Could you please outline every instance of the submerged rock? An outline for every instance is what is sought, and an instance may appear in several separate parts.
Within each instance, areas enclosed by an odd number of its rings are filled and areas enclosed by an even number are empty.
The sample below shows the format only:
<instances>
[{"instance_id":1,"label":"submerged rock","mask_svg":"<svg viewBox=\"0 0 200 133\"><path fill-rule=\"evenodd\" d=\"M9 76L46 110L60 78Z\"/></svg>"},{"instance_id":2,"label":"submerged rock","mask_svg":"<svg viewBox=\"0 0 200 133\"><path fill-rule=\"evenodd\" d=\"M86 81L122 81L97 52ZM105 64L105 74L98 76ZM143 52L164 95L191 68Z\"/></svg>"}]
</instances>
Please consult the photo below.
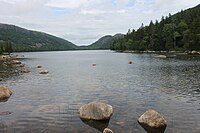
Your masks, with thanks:
<instances>
[{"instance_id":1,"label":"submerged rock","mask_svg":"<svg viewBox=\"0 0 200 133\"><path fill-rule=\"evenodd\" d=\"M19 70L21 71L19 72L23 73L27 73L32 72L28 69L30 68L25 67Z\"/></svg>"},{"instance_id":2,"label":"submerged rock","mask_svg":"<svg viewBox=\"0 0 200 133\"><path fill-rule=\"evenodd\" d=\"M4 100L9 98L12 94L11 90L9 88L2 86L0 86L0 101L4 101Z\"/></svg>"},{"instance_id":3,"label":"submerged rock","mask_svg":"<svg viewBox=\"0 0 200 133\"><path fill-rule=\"evenodd\" d=\"M81 119L92 120L109 120L113 113L113 108L112 106L105 103L99 102L92 102L90 103L89 103L85 105L82 106L79 111L80 111L80 117Z\"/></svg>"},{"instance_id":4,"label":"submerged rock","mask_svg":"<svg viewBox=\"0 0 200 133\"><path fill-rule=\"evenodd\" d=\"M42 66L40 65L35 66L38 68L42 68Z\"/></svg>"},{"instance_id":5,"label":"submerged rock","mask_svg":"<svg viewBox=\"0 0 200 133\"><path fill-rule=\"evenodd\" d=\"M104 121L90 120L85 120L81 119L83 123L87 124L88 125L93 128L97 129L98 131L103 132L106 127L107 129L109 122L109 120Z\"/></svg>"},{"instance_id":6,"label":"submerged rock","mask_svg":"<svg viewBox=\"0 0 200 133\"><path fill-rule=\"evenodd\" d=\"M133 64L133 62L131 61L129 61L128 64Z\"/></svg>"},{"instance_id":7,"label":"submerged rock","mask_svg":"<svg viewBox=\"0 0 200 133\"><path fill-rule=\"evenodd\" d=\"M163 116L154 110L149 110L147 111L142 115L139 117L138 122L148 133L164 133L165 130L167 125L167 122Z\"/></svg>"},{"instance_id":8,"label":"submerged rock","mask_svg":"<svg viewBox=\"0 0 200 133\"><path fill-rule=\"evenodd\" d=\"M39 74L48 74L49 73L48 70L43 70L39 71Z\"/></svg>"},{"instance_id":9,"label":"submerged rock","mask_svg":"<svg viewBox=\"0 0 200 133\"><path fill-rule=\"evenodd\" d=\"M8 115L12 113L12 112L7 111L5 112L0 112L0 115Z\"/></svg>"},{"instance_id":10,"label":"submerged rock","mask_svg":"<svg viewBox=\"0 0 200 133\"><path fill-rule=\"evenodd\" d=\"M126 126L125 125L125 122L123 121L117 121L116 124L122 127Z\"/></svg>"},{"instance_id":11,"label":"submerged rock","mask_svg":"<svg viewBox=\"0 0 200 133\"><path fill-rule=\"evenodd\" d=\"M111 129L107 128L105 128L103 132L104 133L113 133L113 131Z\"/></svg>"}]
</instances>

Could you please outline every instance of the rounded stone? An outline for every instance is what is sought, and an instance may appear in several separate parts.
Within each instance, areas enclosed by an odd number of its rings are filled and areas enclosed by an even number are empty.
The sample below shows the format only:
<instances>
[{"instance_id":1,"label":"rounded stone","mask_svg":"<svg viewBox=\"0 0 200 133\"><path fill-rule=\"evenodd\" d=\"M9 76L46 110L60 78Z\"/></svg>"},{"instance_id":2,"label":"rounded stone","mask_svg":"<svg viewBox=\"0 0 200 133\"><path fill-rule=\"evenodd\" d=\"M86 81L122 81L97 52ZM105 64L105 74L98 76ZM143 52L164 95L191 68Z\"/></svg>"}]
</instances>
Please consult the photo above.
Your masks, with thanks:
<instances>
[{"instance_id":1,"label":"rounded stone","mask_svg":"<svg viewBox=\"0 0 200 133\"><path fill-rule=\"evenodd\" d=\"M107 128L105 128L103 132L104 133L114 133L111 129Z\"/></svg>"},{"instance_id":2,"label":"rounded stone","mask_svg":"<svg viewBox=\"0 0 200 133\"><path fill-rule=\"evenodd\" d=\"M0 86L0 100L8 99L12 94L11 90L9 88L2 86Z\"/></svg>"},{"instance_id":3,"label":"rounded stone","mask_svg":"<svg viewBox=\"0 0 200 133\"><path fill-rule=\"evenodd\" d=\"M167 125L167 122L163 116L154 110L149 110L147 111L142 115L138 118L138 123L149 133L164 133L165 130Z\"/></svg>"},{"instance_id":4,"label":"rounded stone","mask_svg":"<svg viewBox=\"0 0 200 133\"><path fill-rule=\"evenodd\" d=\"M112 106L105 103L99 102L92 102L90 103L89 103L85 105L82 106L79 111L80 111L80 117L81 119L90 120L109 120L113 113L113 108Z\"/></svg>"},{"instance_id":5,"label":"rounded stone","mask_svg":"<svg viewBox=\"0 0 200 133\"><path fill-rule=\"evenodd\" d=\"M38 68L42 68L42 66L40 65L35 66Z\"/></svg>"},{"instance_id":6,"label":"rounded stone","mask_svg":"<svg viewBox=\"0 0 200 133\"><path fill-rule=\"evenodd\" d=\"M42 70L38 72L41 74L48 74L49 73L48 70Z\"/></svg>"}]
</instances>

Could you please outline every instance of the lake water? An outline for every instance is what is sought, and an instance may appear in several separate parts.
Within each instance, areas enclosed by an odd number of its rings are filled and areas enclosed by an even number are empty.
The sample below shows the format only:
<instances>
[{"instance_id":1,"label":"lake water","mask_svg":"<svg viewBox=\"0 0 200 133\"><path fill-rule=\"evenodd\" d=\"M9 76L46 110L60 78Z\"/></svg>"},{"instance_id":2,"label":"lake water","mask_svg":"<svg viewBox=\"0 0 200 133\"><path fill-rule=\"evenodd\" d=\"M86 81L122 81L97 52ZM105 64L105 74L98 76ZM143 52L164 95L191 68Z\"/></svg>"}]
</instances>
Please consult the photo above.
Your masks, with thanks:
<instances>
[{"instance_id":1,"label":"lake water","mask_svg":"<svg viewBox=\"0 0 200 133\"><path fill-rule=\"evenodd\" d=\"M31 73L11 77L0 81L0 85L7 85L12 89L13 94L7 102L0 103L0 113L4 112L0 117L0 133L97 133L100 131L86 124L79 119L79 111L80 106L92 101L102 101L111 104L114 109L114 113L108 125L115 133L145 133L144 129L137 123L137 118L148 109L154 109L164 115L168 123L165 133L200 133L200 58L156 58L154 54L117 53L112 51L67 51L65 52L46 52L24 53L19 53L19 57L24 54L23 62L31 68ZM50 74L44 75L40 75L37 65L42 65L44 69L48 70ZM134 64L127 64L130 60ZM96 66L92 66L95 62Z\"/></svg>"}]
</instances>

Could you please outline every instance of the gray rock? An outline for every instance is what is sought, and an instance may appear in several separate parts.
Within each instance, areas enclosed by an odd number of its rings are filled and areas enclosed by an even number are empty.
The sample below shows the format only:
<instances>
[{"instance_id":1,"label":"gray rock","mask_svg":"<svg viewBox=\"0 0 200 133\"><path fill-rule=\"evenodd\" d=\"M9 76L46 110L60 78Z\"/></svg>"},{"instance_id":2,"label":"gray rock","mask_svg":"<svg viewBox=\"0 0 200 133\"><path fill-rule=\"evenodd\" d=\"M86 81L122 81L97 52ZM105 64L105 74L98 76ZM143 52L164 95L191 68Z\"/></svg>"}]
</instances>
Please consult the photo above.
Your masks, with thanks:
<instances>
[{"instance_id":1,"label":"gray rock","mask_svg":"<svg viewBox=\"0 0 200 133\"><path fill-rule=\"evenodd\" d=\"M39 71L39 74L48 74L49 73L48 70L43 70Z\"/></svg>"},{"instance_id":2,"label":"gray rock","mask_svg":"<svg viewBox=\"0 0 200 133\"><path fill-rule=\"evenodd\" d=\"M19 70L21 71L19 72L23 73L27 73L32 72L26 67L23 68Z\"/></svg>"},{"instance_id":3,"label":"gray rock","mask_svg":"<svg viewBox=\"0 0 200 133\"><path fill-rule=\"evenodd\" d=\"M80 117L81 119L90 120L109 120L113 113L113 108L112 106L105 103L99 102L92 102L90 103L89 103L85 105L82 106L79 111L80 111Z\"/></svg>"},{"instance_id":4,"label":"gray rock","mask_svg":"<svg viewBox=\"0 0 200 133\"><path fill-rule=\"evenodd\" d=\"M40 65L35 66L38 68L42 68L42 66Z\"/></svg>"},{"instance_id":5,"label":"gray rock","mask_svg":"<svg viewBox=\"0 0 200 133\"><path fill-rule=\"evenodd\" d=\"M12 63L13 64L21 64L21 62L17 60L13 60Z\"/></svg>"},{"instance_id":6,"label":"gray rock","mask_svg":"<svg viewBox=\"0 0 200 133\"><path fill-rule=\"evenodd\" d=\"M25 64L20 64L19 67L25 67Z\"/></svg>"},{"instance_id":7,"label":"gray rock","mask_svg":"<svg viewBox=\"0 0 200 133\"><path fill-rule=\"evenodd\" d=\"M14 70L14 73L18 73L19 71L18 70Z\"/></svg>"},{"instance_id":8,"label":"gray rock","mask_svg":"<svg viewBox=\"0 0 200 133\"><path fill-rule=\"evenodd\" d=\"M167 122L163 116L154 110L149 110L147 111L142 115L139 117L138 122L148 133L164 133L165 130L167 125Z\"/></svg>"},{"instance_id":9,"label":"gray rock","mask_svg":"<svg viewBox=\"0 0 200 133\"><path fill-rule=\"evenodd\" d=\"M2 86L0 86L0 101L6 99L8 99L12 94L11 90L9 88Z\"/></svg>"},{"instance_id":10,"label":"gray rock","mask_svg":"<svg viewBox=\"0 0 200 133\"><path fill-rule=\"evenodd\" d=\"M104 133L113 133L113 131L111 129L107 128L105 128L103 132Z\"/></svg>"}]
</instances>

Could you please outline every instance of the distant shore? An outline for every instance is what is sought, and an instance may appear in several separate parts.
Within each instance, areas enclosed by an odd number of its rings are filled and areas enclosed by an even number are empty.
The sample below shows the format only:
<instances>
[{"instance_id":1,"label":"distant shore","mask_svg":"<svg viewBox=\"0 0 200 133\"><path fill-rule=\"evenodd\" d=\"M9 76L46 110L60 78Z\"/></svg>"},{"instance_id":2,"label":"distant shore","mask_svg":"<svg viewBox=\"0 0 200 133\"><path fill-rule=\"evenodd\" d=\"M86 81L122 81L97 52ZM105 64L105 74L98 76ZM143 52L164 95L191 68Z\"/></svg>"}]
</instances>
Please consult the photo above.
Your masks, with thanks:
<instances>
[{"instance_id":1,"label":"distant shore","mask_svg":"<svg viewBox=\"0 0 200 133\"><path fill-rule=\"evenodd\" d=\"M163 54L173 54L188 55L200 55L200 51L184 51L186 52L178 51L138 51L130 50L121 51L124 53L148 53Z\"/></svg>"}]
</instances>

